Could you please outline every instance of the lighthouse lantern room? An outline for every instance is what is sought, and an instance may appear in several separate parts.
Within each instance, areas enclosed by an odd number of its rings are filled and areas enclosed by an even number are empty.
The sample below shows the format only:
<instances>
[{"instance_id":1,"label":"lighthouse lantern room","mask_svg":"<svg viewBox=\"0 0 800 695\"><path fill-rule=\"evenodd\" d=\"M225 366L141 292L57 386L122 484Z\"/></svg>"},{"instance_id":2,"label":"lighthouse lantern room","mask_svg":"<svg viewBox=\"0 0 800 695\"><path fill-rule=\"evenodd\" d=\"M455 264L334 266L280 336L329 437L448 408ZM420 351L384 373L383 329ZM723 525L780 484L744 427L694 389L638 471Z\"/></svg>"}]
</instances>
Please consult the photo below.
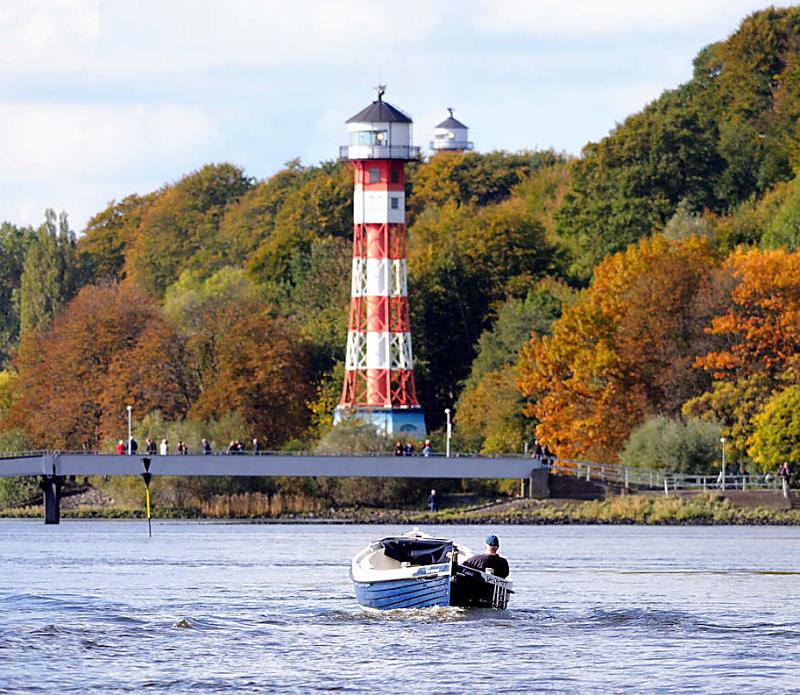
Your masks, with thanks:
<instances>
[{"instance_id":1,"label":"lighthouse lantern room","mask_svg":"<svg viewBox=\"0 0 800 695\"><path fill-rule=\"evenodd\" d=\"M454 108L448 108L449 116L434 128L434 140L430 143L430 147L434 152L443 151L468 151L473 149L473 143L469 141L468 127L453 116Z\"/></svg>"},{"instance_id":2,"label":"lighthouse lantern room","mask_svg":"<svg viewBox=\"0 0 800 695\"><path fill-rule=\"evenodd\" d=\"M354 235L349 323L342 397L334 415L335 423L350 414L374 424L378 430L390 435L402 434L424 436L426 432L423 412L417 399L414 380L407 288L405 208L405 162L419 158L419 148L412 145L412 119L406 114L382 99L386 87L380 85L377 100L347 121L349 143L340 148L340 159L352 163L354 174Z\"/></svg>"}]
</instances>

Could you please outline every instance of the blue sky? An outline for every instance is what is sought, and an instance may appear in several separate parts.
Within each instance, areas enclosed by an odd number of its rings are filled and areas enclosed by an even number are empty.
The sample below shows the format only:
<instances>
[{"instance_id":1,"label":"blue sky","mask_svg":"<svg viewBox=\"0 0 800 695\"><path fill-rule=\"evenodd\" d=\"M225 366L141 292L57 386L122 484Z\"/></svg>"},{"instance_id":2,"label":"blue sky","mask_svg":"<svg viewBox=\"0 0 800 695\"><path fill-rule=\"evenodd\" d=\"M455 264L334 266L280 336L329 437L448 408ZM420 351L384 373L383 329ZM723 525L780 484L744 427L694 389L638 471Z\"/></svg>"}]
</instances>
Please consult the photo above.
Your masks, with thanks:
<instances>
[{"instance_id":1,"label":"blue sky","mask_svg":"<svg viewBox=\"0 0 800 695\"><path fill-rule=\"evenodd\" d=\"M731 35L745 16L772 3L749 0L439 0L435 2L219 0L6 0L0 9L0 220L38 225L47 206L66 210L76 230L111 200L156 189L209 162L229 161L242 166L249 175L263 180L295 156L307 164L334 158L346 139L344 121L371 101L379 78L388 85L386 98L414 117L416 144L427 145L433 127L453 105L479 151L553 148L576 154L661 93L691 78L692 59L703 46Z\"/></svg>"}]
</instances>

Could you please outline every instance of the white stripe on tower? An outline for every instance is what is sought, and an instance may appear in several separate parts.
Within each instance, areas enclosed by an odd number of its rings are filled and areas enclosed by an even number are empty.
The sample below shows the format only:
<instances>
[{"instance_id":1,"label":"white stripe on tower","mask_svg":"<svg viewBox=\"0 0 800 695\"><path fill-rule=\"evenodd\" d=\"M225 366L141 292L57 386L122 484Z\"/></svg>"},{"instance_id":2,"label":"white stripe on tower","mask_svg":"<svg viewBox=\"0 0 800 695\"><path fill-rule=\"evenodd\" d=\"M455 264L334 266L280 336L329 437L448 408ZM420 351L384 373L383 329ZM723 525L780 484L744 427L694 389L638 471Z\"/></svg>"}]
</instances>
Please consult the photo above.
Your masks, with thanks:
<instances>
[{"instance_id":1,"label":"white stripe on tower","mask_svg":"<svg viewBox=\"0 0 800 695\"><path fill-rule=\"evenodd\" d=\"M403 191L382 191L364 190L363 186L356 184L354 192L354 224L383 224L387 223L400 224L405 223L405 197Z\"/></svg>"}]
</instances>

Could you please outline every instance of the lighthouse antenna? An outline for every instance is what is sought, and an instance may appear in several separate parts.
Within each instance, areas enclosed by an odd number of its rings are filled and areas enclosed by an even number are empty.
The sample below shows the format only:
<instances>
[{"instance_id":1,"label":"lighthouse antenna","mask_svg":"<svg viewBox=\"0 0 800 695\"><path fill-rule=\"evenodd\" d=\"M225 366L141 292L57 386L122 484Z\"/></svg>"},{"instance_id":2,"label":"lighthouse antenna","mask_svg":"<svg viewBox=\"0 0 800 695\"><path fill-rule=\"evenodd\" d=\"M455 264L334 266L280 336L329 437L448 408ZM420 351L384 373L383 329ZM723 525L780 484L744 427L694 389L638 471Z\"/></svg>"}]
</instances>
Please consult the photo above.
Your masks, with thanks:
<instances>
[{"instance_id":1,"label":"lighthouse antenna","mask_svg":"<svg viewBox=\"0 0 800 695\"><path fill-rule=\"evenodd\" d=\"M453 117L454 108L452 107L447 107L448 112L450 117Z\"/></svg>"},{"instance_id":2,"label":"lighthouse antenna","mask_svg":"<svg viewBox=\"0 0 800 695\"><path fill-rule=\"evenodd\" d=\"M382 97L384 94L386 90L387 85L378 83L380 84L373 88L376 89L377 93L378 101L382 101Z\"/></svg>"}]
</instances>

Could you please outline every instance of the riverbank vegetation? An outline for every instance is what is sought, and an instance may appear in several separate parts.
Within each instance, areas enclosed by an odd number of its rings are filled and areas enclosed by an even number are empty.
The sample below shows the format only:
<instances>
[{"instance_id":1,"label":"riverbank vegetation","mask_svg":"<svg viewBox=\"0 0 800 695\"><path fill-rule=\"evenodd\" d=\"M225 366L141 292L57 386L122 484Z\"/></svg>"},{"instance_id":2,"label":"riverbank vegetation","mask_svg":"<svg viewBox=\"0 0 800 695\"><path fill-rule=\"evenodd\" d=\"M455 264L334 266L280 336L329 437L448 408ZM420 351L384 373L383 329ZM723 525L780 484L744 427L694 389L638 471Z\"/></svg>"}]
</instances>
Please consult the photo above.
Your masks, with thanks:
<instances>
[{"instance_id":1,"label":"riverbank vegetation","mask_svg":"<svg viewBox=\"0 0 800 695\"><path fill-rule=\"evenodd\" d=\"M800 369L800 8L770 9L748 16L731 36L698 52L690 81L663 94L574 158L553 151L441 153L410 167L407 188L409 290L417 388L437 448L441 446L444 407L455 410L454 448L492 453L520 450L537 437L560 456L704 472L720 463L715 443L726 436L731 463L744 470L774 470L784 459L800 468L800 425L796 418ZM210 164L146 195L131 195L98 212L77 236L65 215L48 211L40 229L0 226L0 443L21 447L111 451L126 432L126 405L133 404L136 439L185 441L192 452L206 436L216 449L256 437L265 450L391 448L393 442L332 435L332 413L341 392L350 287L352 179L348 167L332 162L306 166L295 160L266 180L255 180L233 163ZM208 496L263 492L230 480Z\"/></svg>"},{"instance_id":2,"label":"riverbank vegetation","mask_svg":"<svg viewBox=\"0 0 800 695\"><path fill-rule=\"evenodd\" d=\"M319 496L254 493L241 493L232 495L215 495L194 505L157 509L156 519L236 520L256 522L412 524L428 526L442 524L510 525L526 524L683 525L800 525L800 509L778 509L773 506L739 506L726 499L709 493L685 498L637 495L619 496L600 501L520 500L498 502L477 498L470 502L457 503L434 513L419 510L419 506L398 507L391 505L354 504L329 508ZM140 505L126 503L121 505L68 505L62 511L63 518L144 519L144 511ZM41 518L41 506L33 505L0 509L0 517Z\"/></svg>"}]
</instances>

